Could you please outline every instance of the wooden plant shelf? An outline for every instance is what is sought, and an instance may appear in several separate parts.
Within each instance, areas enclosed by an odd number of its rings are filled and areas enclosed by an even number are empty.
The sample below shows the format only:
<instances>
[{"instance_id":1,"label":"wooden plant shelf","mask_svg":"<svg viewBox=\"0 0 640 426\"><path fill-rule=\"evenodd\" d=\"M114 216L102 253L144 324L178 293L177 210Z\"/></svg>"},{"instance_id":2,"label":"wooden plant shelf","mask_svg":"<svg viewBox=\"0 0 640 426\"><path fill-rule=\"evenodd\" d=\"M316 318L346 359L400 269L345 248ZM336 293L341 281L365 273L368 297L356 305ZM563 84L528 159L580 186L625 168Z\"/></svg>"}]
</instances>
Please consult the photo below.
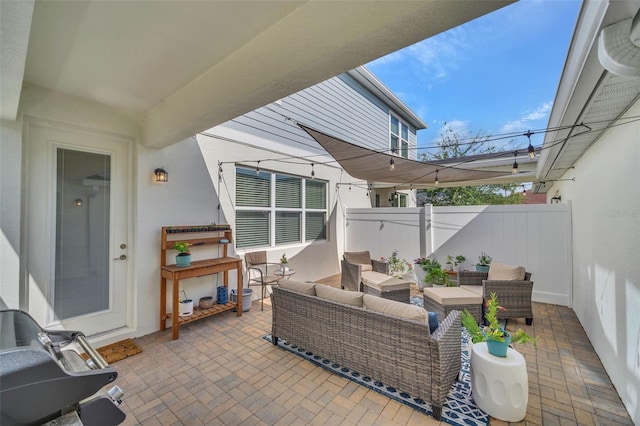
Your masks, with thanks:
<instances>
[{"instance_id":1,"label":"wooden plant shelf","mask_svg":"<svg viewBox=\"0 0 640 426\"><path fill-rule=\"evenodd\" d=\"M229 301L225 304L215 304L210 308L203 309L198 307L194 307L192 315L186 316L178 316L178 324L180 325L192 322L203 318L221 313L227 311L231 310L236 309L238 303ZM166 319L172 319L172 313L166 314Z\"/></svg>"}]
</instances>

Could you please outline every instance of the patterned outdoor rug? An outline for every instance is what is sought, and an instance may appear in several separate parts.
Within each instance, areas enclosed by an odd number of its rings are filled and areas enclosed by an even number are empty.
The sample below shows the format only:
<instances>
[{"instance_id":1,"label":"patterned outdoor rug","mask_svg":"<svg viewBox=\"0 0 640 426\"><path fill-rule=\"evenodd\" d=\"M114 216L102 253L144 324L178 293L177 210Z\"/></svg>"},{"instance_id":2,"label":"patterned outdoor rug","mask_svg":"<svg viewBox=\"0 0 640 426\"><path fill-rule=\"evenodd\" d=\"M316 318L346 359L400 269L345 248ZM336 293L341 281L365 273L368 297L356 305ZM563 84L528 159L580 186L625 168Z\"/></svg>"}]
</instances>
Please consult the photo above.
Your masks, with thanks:
<instances>
[{"instance_id":1,"label":"patterned outdoor rug","mask_svg":"<svg viewBox=\"0 0 640 426\"><path fill-rule=\"evenodd\" d=\"M442 421L454 425L488 425L491 418L476 406L471 396L471 390L468 348L468 334L464 330L461 341L462 365L460 377L462 381L456 381L452 386L442 411ZM413 398L408 394L392 387L386 386L382 383L341 366L301 348L279 339L278 346L311 362L358 384L366 387L424 413L433 416L431 406L419 398ZM271 343L271 335L267 334L263 338Z\"/></svg>"}]
</instances>

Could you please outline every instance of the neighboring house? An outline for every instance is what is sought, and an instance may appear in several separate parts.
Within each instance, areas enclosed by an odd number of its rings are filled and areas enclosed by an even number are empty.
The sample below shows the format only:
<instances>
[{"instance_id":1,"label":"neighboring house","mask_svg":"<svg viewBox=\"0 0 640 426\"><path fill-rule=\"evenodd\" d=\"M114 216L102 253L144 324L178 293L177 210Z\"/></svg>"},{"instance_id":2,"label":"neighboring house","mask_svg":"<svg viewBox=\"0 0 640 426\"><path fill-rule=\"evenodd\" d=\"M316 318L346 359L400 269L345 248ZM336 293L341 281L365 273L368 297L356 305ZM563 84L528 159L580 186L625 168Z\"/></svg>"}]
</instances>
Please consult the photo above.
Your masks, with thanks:
<instances>
[{"instance_id":1,"label":"neighboring house","mask_svg":"<svg viewBox=\"0 0 640 426\"><path fill-rule=\"evenodd\" d=\"M315 279L340 272L336 260L341 254L344 244L344 207L401 206L416 205L409 191L399 191L395 196L393 188L373 187L374 182L360 181L349 176L297 123L374 150L415 159L417 142L416 131L427 125L364 67L359 67L201 133L196 137L208 169L219 174L218 196L221 206L216 220L231 223L234 229L238 253L259 249L268 249L270 258L276 261L285 251L292 267L298 270L297 279Z\"/></svg>"}]
</instances>

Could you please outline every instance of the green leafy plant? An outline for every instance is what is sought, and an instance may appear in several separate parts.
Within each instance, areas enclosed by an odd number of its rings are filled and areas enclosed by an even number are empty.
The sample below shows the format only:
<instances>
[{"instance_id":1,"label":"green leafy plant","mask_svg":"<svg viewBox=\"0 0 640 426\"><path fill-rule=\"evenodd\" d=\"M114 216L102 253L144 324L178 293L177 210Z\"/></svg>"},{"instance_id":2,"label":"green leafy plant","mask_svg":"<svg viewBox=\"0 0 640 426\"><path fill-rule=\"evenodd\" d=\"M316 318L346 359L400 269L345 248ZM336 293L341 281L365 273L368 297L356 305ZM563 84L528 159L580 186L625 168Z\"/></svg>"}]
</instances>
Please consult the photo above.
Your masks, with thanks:
<instances>
[{"instance_id":1,"label":"green leafy plant","mask_svg":"<svg viewBox=\"0 0 640 426\"><path fill-rule=\"evenodd\" d=\"M284 264L288 263L287 256L286 258L286 253L283 253L283 254L280 259L280 263Z\"/></svg>"},{"instance_id":2,"label":"green leafy plant","mask_svg":"<svg viewBox=\"0 0 640 426\"><path fill-rule=\"evenodd\" d=\"M450 279L449 275L443 269L439 268L432 267L425 277L425 281L433 284L440 285L444 285L449 286L453 284Z\"/></svg>"},{"instance_id":3,"label":"green leafy plant","mask_svg":"<svg viewBox=\"0 0 640 426\"><path fill-rule=\"evenodd\" d=\"M189 243L185 242L175 242L173 246L173 249L181 253L178 255L185 255L190 254L189 247Z\"/></svg>"},{"instance_id":4,"label":"green leafy plant","mask_svg":"<svg viewBox=\"0 0 640 426\"><path fill-rule=\"evenodd\" d=\"M448 255L446 264L447 263L453 264L455 266L465 261L466 259L463 255L451 256L453 255Z\"/></svg>"},{"instance_id":5,"label":"green leafy plant","mask_svg":"<svg viewBox=\"0 0 640 426\"><path fill-rule=\"evenodd\" d=\"M465 261L466 261L466 257L462 255L458 255L455 257L456 265L459 264L460 264Z\"/></svg>"},{"instance_id":6,"label":"green leafy plant","mask_svg":"<svg viewBox=\"0 0 640 426\"><path fill-rule=\"evenodd\" d=\"M419 267L423 270L428 273L432 268L441 268L441 266L437 259L431 259L422 257L414 260L415 267Z\"/></svg>"},{"instance_id":7,"label":"green leafy plant","mask_svg":"<svg viewBox=\"0 0 640 426\"><path fill-rule=\"evenodd\" d=\"M481 254L478 258L478 264L483 266L487 266L491 264L492 258L484 252L481 252Z\"/></svg>"},{"instance_id":8,"label":"green leafy plant","mask_svg":"<svg viewBox=\"0 0 640 426\"><path fill-rule=\"evenodd\" d=\"M484 342L488 340L505 341L506 332L501 326L497 318L497 312L507 310L498 304L496 293L491 293L491 298L487 303L484 317L488 325L481 328L476 321L472 314L466 308L461 315L462 324L470 334L472 343ZM531 342L535 347L539 338L530 336L520 328L516 332L511 334L511 343L515 343L525 344Z\"/></svg>"},{"instance_id":9,"label":"green leafy plant","mask_svg":"<svg viewBox=\"0 0 640 426\"><path fill-rule=\"evenodd\" d=\"M381 261L388 263L389 267L389 274L395 276L399 276L412 271L412 265L404 259L400 259L398 256L398 251L394 250L389 258L381 257Z\"/></svg>"}]
</instances>

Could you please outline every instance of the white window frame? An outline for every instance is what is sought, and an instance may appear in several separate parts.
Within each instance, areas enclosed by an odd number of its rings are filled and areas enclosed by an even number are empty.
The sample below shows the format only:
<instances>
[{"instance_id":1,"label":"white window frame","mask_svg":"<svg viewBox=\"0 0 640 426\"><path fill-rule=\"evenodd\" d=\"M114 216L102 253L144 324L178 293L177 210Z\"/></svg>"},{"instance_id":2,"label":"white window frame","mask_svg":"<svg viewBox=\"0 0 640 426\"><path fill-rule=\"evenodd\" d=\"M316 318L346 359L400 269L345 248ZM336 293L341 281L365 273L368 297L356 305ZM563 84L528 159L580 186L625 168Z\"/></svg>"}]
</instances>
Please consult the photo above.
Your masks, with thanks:
<instances>
[{"instance_id":1,"label":"white window frame","mask_svg":"<svg viewBox=\"0 0 640 426\"><path fill-rule=\"evenodd\" d=\"M411 128L408 123L404 121L397 116L390 113L389 118L389 152L393 155L400 157L406 158L410 158L409 153L410 144L409 141L409 136L411 132ZM398 130L397 134L393 132L393 128L392 123L394 119L398 121ZM398 141L398 147L396 152L393 151L393 146L392 141L395 136ZM406 129L406 138L403 138L403 130Z\"/></svg>"},{"instance_id":2,"label":"white window frame","mask_svg":"<svg viewBox=\"0 0 640 426\"><path fill-rule=\"evenodd\" d=\"M269 181L270 203L269 207L251 207L238 205L238 195L236 192L236 199L235 212L241 212L254 211L265 212L268 216L268 245L246 245L239 248L236 243L236 248L240 249L271 248L280 247L298 244L310 244L316 241L326 241L328 233L328 182L323 180L315 179L316 182L322 182L325 186L325 191L324 208L306 208L306 188L309 178L281 172L268 170L261 170L260 173L270 173ZM289 176L300 180L301 200L301 207L277 207L276 178L278 175L283 176ZM278 212L289 212L300 213L300 240L277 244L276 241L276 217ZM306 232L306 227L307 213L322 213L325 219L324 226L324 238L316 239L307 241ZM238 175L237 170L242 169L248 171L252 171L251 167L239 165L236 167L236 180ZM236 222L236 235L238 232L237 220Z\"/></svg>"}]
</instances>

